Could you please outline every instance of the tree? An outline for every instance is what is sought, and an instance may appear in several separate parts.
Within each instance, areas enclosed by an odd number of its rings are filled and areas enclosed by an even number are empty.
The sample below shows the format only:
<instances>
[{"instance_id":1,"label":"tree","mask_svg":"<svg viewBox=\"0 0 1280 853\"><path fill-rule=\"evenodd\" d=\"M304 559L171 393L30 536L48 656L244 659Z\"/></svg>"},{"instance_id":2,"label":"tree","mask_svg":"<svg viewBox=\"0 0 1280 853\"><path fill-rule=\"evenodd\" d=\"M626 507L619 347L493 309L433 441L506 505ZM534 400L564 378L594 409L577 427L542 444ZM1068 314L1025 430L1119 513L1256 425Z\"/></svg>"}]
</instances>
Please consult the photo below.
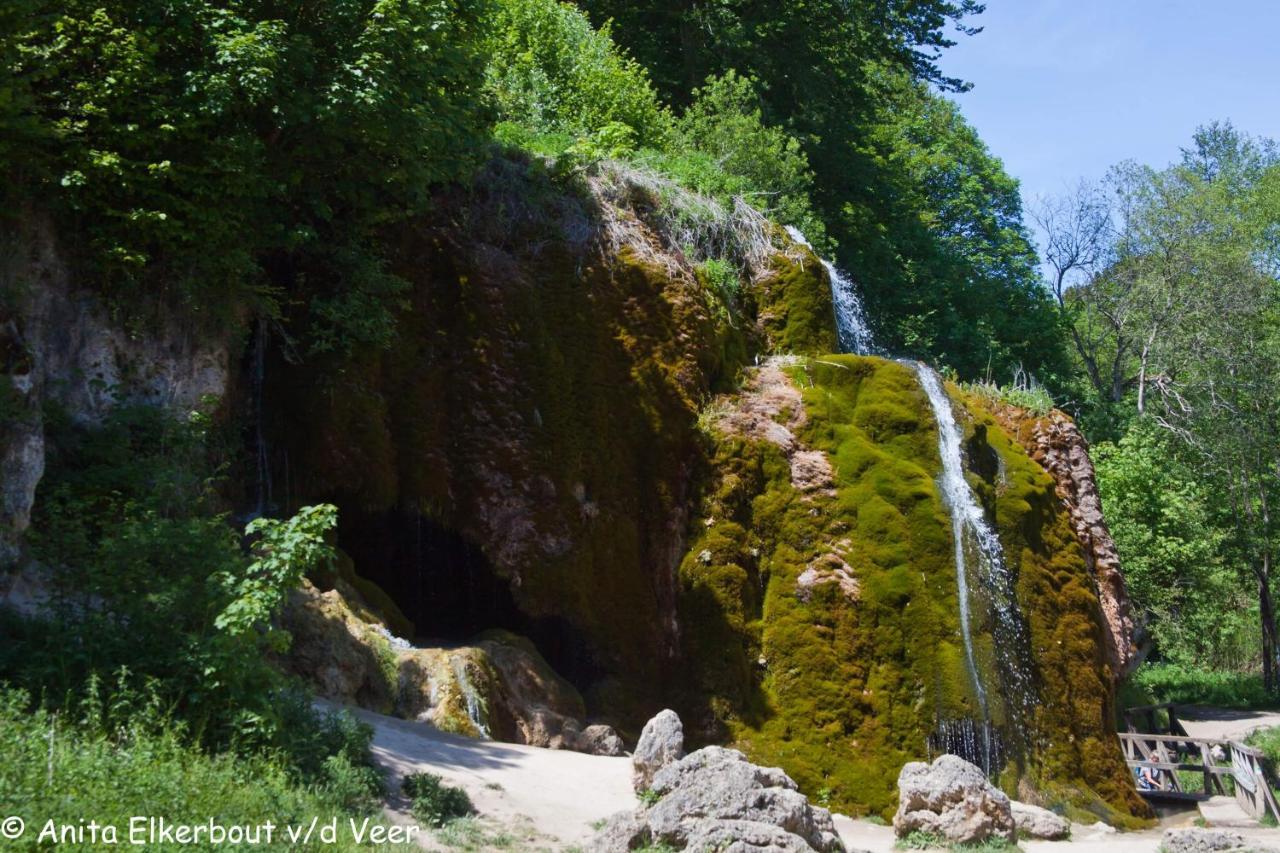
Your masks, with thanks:
<instances>
[{"instance_id":1,"label":"tree","mask_svg":"<svg viewBox=\"0 0 1280 853\"><path fill-rule=\"evenodd\" d=\"M370 238L376 228L425 210L434 185L468 176L487 137L489 118L481 93L484 66L478 40L487 6L480 0L325 0L310 2L122 0L24 0L34 7L0 38L5 65L0 77L0 105L14 91L25 103L21 115L35 136L23 147L27 197L52 206L84 244L97 281L123 312L160 294L183 298L189 311L233 316L246 305L268 313L291 299L311 305L311 323L325 336L335 323L383 312L395 289Z\"/></svg>"},{"instance_id":2,"label":"tree","mask_svg":"<svg viewBox=\"0 0 1280 853\"><path fill-rule=\"evenodd\" d=\"M1280 283L1276 279L1280 212L1274 185L1280 168L1273 145L1252 140L1225 124L1201 129L1179 163L1161 171L1128 166L1113 171L1110 243L1103 250L1076 253L1089 261L1106 260L1096 272L1072 258L1072 249L1090 241L1077 239L1075 223L1097 223L1104 218L1091 196L1075 199L1071 215L1057 218L1049 241L1057 269L1093 274L1084 284L1062 290L1063 304L1069 307L1077 348L1102 404L1132 399L1137 420L1130 431L1155 424L1172 437L1171 451L1222 501L1224 526L1223 552L1252 589L1258 605L1263 675L1268 690L1280 689L1280 640L1274 604L1275 506L1280 494Z\"/></svg>"}]
</instances>

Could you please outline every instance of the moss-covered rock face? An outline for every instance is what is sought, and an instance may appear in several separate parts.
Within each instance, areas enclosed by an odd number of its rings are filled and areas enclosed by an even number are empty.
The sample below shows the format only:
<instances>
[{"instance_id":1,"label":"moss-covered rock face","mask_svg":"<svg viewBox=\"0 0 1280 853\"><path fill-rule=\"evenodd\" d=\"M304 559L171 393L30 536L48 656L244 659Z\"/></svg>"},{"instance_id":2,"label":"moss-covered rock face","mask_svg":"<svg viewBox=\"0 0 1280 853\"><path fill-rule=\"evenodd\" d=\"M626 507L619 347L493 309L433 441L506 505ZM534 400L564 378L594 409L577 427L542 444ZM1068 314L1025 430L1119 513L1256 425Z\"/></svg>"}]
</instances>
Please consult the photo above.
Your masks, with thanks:
<instances>
[{"instance_id":1,"label":"moss-covered rock face","mask_svg":"<svg viewBox=\"0 0 1280 853\"><path fill-rule=\"evenodd\" d=\"M783 766L806 790L850 811L891 813L900 766L925 757L941 724L983 719L983 705L966 668L949 516L938 491L938 435L929 403L911 367L880 359L821 355L837 345L826 273L811 253L760 230L738 250L744 275L735 289L684 254L685 246L734 246L732 234L664 213L651 185L596 179L575 198L541 180L530 165L506 164L471 198L441 200L441 218L397 235L396 271L413 284L395 344L388 350L269 367L266 394L275 483L291 504L323 499L341 506L339 543L354 561L342 580L387 614L398 608L417 638L462 639L490 627L530 636L552 667L580 689L586 712L634 732L658 708L676 703L695 739L736 742L758 762ZM1116 823L1143 812L1110 730L1111 680L1102 651L1097 595L1052 481L972 400L963 416L967 470L1004 544L1032 656L1035 712L1005 707L998 676L983 680L992 722L1006 746L1002 784L1024 798L1094 813ZM990 618L975 601L974 652L983 673L996 671ZM476 709L436 702L461 730L474 723ZM462 661L460 671L474 685L490 682L481 661Z\"/></svg>"},{"instance_id":2,"label":"moss-covered rock face","mask_svg":"<svg viewBox=\"0 0 1280 853\"><path fill-rule=\"evenodd\" d=\"M729 383L752 352L769 345L815 354L831 347L835 338L826 274L808 251L789 243L746 269L734 306L701 279L696 264L652 222L655 202L641 186L618 201L599 192L574 199L537 177L536 169L507 164L478 198L442 200L452 221L423 223L397 236L396 272L414 284L391 350L268 367L267 401L275 484L291 503L327 499L340 506L340 545L353 556L358 573L385 589L423 637L465 636L487 627L506 627L532 637L556 667L584 689L590 712L604 712L635 730L661 705L679 656L676 582L703 441L695 423L702 405L716 386Z\"/></svg>"},{"instance_id":3,"label":"moss-covered rock face","mask_svg":"<svg viewBox=\"0 0 1280 853\"><path fill-rule=\"evenodd\" d=\"M825 790L841 808L887 815L896 803L895 779L903 762L927 757L929 739L942 721L982 719L979 704L964 663L949 518L935 484L939 468L936 427L926 398L909 367L880 359L830 355L820 359L768 364L747 382L742 392L718 403L711 425L716 447L695 534L680 569L680 615L693 678L685 694L685 710L703 740L733 740L759 762L780 764L810 793ZM1009 440L990 416L980 411L969 422L967 448L975 486L997 524L1029 631L1039 709L1032 719L1012 720L999 698L999 678L985 677L993 718L1011 753L1001 782L1025 798L1091 812L1114 822L1144 814L1110 727L1111 686L1102 653L1096 594L1049 477ZM830 485L814 487L795 462L817 452L830 461ZM980 611L975 622L975 645L984 673L995 670L990 628Z\"/></svg>"}]
</instances>

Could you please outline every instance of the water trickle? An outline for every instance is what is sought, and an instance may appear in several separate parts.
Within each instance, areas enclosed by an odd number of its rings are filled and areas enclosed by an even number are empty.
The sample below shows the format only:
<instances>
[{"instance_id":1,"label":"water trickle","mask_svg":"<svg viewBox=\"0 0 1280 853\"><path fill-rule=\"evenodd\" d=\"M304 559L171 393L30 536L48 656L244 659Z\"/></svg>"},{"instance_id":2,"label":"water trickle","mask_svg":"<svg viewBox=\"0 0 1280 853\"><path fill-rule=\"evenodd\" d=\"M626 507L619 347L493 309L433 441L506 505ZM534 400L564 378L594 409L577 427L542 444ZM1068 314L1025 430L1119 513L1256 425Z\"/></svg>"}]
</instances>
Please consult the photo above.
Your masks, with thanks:
<instances>
[{"instance_id":1,"label":"water trickle","mask_svg":"<svg viewBox=\"0 0 1280 853\"><path fill-rule=\"evenodd\" d=\"M252 368L251 375L251 390L253 401L254 433L256 471L257 476L255 502L255 513L257 517L264 517L271 507L272 495L271 471L264 423L265 401L265 371L268 327L265 321L260 319L256 324L254 335Z\"/></svg>"},{"instance_id":2,"label":"water trickle","mask_svg":"<svg viewBox=\"0 0 1280 853\"><path fill-rule=\"evenodd\" d=\"M451 661L453 670L464 699L467 711L468 717L482 738L491 739L491 733L487 725L487 711L484 702L475 689L470 680L467 670L466 661L461 655L453 657Z\"/></svg>"},{"instance_id":3,"label":"water trickle","mask_svg":"<svg viewBox=\"0 0 1280 853\"><path fill-rule=\"evenodd\" d=\"M974 600L983 601L989 608L998 672L993 674L1005 700L1011 731L1016 730L1032 703L1031 679L1026 667L1029 651L1026 630L1018 608L1013 583L997 533L987 521L978 499L965 477L962 453L962 433L956 422L950 400L936 371L919 361L913 365L931 405L937 424L942 473L939 481L943 501L951 515L961 631L966 664L982 716L983 761L978 763L989 771L996 763L991 734L991 710L986 686L993 681L983 679L974 649L971 606ZM977 590L970 590L970 556L975 557L972 568Z\"/></svg>"},{"instance_id":4,"label":"water trickle","mask_svg":"<svg viewBox=\"0 0 1280 853\"><path fill-rule=\"evenodd\" d=\"M855 284L832 264L824 259L818 258L829 275L838 334L841 351L862 355L872 354L876 351L871 331L867 323L863 304ZM812 250L812 246L801 231L788 225L786 230L795 241Z\"/></svg>"}]
</instances>

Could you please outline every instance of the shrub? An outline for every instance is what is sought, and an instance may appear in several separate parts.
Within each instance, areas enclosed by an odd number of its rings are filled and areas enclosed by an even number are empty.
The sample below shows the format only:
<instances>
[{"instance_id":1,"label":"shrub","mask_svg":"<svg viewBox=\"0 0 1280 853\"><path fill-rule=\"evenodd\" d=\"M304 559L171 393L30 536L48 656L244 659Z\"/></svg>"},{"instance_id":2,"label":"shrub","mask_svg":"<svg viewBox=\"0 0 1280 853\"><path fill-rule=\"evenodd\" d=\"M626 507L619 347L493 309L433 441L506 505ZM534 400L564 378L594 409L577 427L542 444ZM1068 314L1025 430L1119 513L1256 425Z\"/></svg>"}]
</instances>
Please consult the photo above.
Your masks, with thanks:
<instances>
[{"instance_id":1,"label":"shrub","mask_svg":"<svg viewBox=\"0 0 1280 853\"><path fill-rule=\"evenodd\" d=\"M474 813L474 808L466 792L460 788L443 784L442 778L436 774L422 772L407 775L402 784L402 791L411 801L411 809L414 815L425 823L437 827L443 826L452 819L465 817Z\"/></svg>"},{"instance_id":2,"label":"shrub","mask_svg":"<svg viewBox=\"0 0 1280 853\"><path fill-rule=\"evenodd\" d=\"M304 571L332 554L323 537L337 520L333 506L307 507L289 520L258 519L248 526L256 541L247 555L226 517L216 511L215 470L209 460L210 434L202 418L181 422L152 407L120 405L99 428L87 429L50 417L49 461L29 541L46 572L52 595L49 613L37 620L4 613L8 639L0 647L0 677L32 690L56 705L66 696L78 695L89 677L127 667L138 684L152 682L178 718L185 720L209 745L220 748L240 744L247 749L274 744L284 727L278 698L285 685L263 653L285 647L287 635L272 627L273 618Z\"/></svg>"},{"instance_id":3,"label":"shrub","mask_svg":"<svg viewBox=\"0 0 1280 853\"><path fill-rule=\"evenodd\" d=\"M1174 663L1149 663L1142 666L1131 678L1132 683L1151 697L1155 703L1204 704L1243 709L1276 707L1277 697L1265 691L1260 674L1231 672L1202 669Z\"/></svg>"},{"instance_id":4,"label":"shrub","mask_svg":"<svg viewBox=\"0 0 1280 853\"><path fill-rule=\"evenodd\" d=\"M539 133L558 132L574 137L590 137L612 123L630 127L637 145L660 146L669 132L670 118L649 82L647 72L613 43L607 26L596 31L585 15L571 4L550 0L498 0L488 50L487 86L496 103L501 118Z\"/></svg>"},{"instance_id":5,"label":"shrub","mask_svg":"<svg viewBox=\"0 0 1280 853\"><path fill-rule=\"evenodd\" d=\"M676 123L670 144L659 153L649 155L653 165L692 190L724 200L739 196L780 223L798 226L818 247L827 248L824 227L811 210L812 173L799 141L779 128L765 124L754 82L730 71L722 77L709 78L703 87L694 91L694 101Z\"/></svg>"},{"instance_id":6,"label":"shrub","mask_svg":"<svg viewBox=\"0 0 1280 853\"><path fill-rule=\"evenodd\" d=\"M126 838L129 819L136 815L160 815L175 823L202 824L214 817L219 825L306 823L317 817L322 822L349 811L364 812L377 801L345 802L332 787L298 779L291 768L269 755L209 754L192 742L182 725L167 716L155 693L116 691L109 699L91 683L59 714L34 706L25 692L0 687L0 812L25 819L29 836L47 820L79 826L91 820L120 827L120 838ZM293 849L278 833L274 843L264 849ZM219 849L207 843L187 849Z\"/></svg>"}]
</instances>

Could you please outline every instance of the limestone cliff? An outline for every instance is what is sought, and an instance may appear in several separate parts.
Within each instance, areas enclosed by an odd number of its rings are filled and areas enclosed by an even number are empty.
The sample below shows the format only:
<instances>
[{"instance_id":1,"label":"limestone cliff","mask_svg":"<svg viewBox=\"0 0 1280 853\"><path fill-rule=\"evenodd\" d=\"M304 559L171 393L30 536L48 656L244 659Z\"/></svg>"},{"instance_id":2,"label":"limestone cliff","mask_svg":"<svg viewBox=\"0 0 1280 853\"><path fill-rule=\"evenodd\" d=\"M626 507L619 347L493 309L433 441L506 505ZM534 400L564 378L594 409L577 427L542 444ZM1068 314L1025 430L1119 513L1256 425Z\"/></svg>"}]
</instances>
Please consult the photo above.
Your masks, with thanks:
<instances>
[{"instance_id":1,"label":"limestone cliff","mask_svg":"<svg viewBox=\"0 0 1280 853\"><path fill-rule=\"evenodd\" d=\"M1088 453L1088 443L1073 420L1057 409L1040 418L1013 406L985 401L986 405L1009 434L1015 438L1032 458L1055 478L1058 496L1069 511L1075 533L1083 548L1086 564L1094 578L1105 621L1108 656L1116 681L1124 679L1136 669L1146 655L1148 644L1144 629L1129 600L1117 550L1104 518L1093 465Z\"/></svg>"},{"instance_id":2,"label":"limestone cliff","mask_svg":"<svg viewBox=\"0 0 1280 853\"><path fill-rule=\"evenodd\" d=\"M51 405L81 425L99 422L107 410L123 401L145 402L184 412L216 405L226 391L230 370L229 343L221 336L198 333L171 313L142 331L127 329L111 317L94 291L76 279L49 221L39 214L28 212L15 227L0 233L0 423L0 569L17 560L19 542L30 521L31 508L44 467L44 414Z\"/></svg>"},{"instance_id":3,"label":"limestone cliff","mask_svg":"<svg viewBox=\"0 0 1280 853\"><path fill-rule=\"evenodd\" d=\"M678 705L695 739L736 743L755 760L784 767L806 790L850 811L887 813L899 767L950 745L948 732L990 724L1001 783L1028 798L1123 821L1144 813L1110 727L1114 675L1131 658L1122 591L1087 482L1083 445L1028 445L1022 428L951 392L965 429L969 477L1002 541L1026 633L1035 703L1003 698L990 614L977 616L975 650L986 681L977 686L965 671L950 525L939 493L937 425L913 371L890 360L837 355L829 281L817 257L747 207L726 210L650 176L606 165L588 175L552 177L538 161L496 160L473 188L440 195L435 215L385 234L395 272L409 285L390 346L309 355L295 347L307 320L291 315L257 325L237 376L234 346L165 322L141 335L126 335L75 285L46 229L31 228L7 273L0 348L11 389L0 426L5 479L0 530L12 556L40 475L42 410L52 402L87 424L123 396L185 409L226 390L221 416L249 437L240 493L269 513L327 500L340 506L337 544L350 559L341 580L297 594L293 668L331 695L462 729L482 718L457 704L459 672L483 682L494 707L544 707L548 713L483 716L505 738L537 740L576 735L565 720L606 719L630 736L660 707ZM532 676L490 678L509 641L472 654L492 628L529 638L536 648L516 669ZM391 653L379 621L414 644L420 654ZM978 689L997 697L984 721Z\"/></svg>"}]
</instances>

